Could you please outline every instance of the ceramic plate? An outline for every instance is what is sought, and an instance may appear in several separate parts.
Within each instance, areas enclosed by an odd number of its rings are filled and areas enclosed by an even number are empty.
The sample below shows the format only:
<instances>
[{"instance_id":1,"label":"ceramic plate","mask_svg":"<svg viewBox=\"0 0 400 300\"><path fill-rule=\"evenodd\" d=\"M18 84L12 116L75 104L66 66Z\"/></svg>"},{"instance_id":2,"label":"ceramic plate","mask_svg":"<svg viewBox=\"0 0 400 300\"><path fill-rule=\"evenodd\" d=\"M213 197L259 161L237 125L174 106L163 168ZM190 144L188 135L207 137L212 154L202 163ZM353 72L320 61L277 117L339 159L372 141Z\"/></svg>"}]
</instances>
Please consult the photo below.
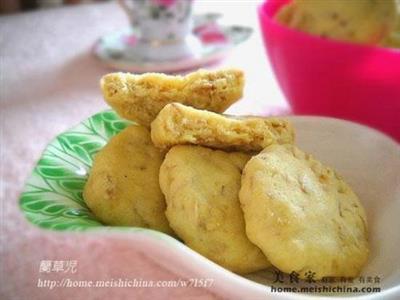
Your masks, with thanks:
<instances>
[{"instance_id":1,"label":"ceramic plate","mask_svg":"<svg viewBox=\"0 0 400 300\"><path fill-rule=\"evenodd\" d=\"M268 296L273 298L298 299L307 297L303 294L285 293L271 294L269 285L277 285L275 274L273 269L248 275L243 277L234 274L213 263L167 235L146 229L138 228L107 227L98 222L85 205L82 196L82 191L95 154L106 144L109 139L131 123L122 119L113 111L105 111L92 116L75 127L59 135L48 145L27 182L20 199L20 206L27 219L37 226L51 230L74 231L84 231L88 234L114 235L132 241L132 248L145 247L155 260L169 268L190 270L199 275L218 281L218 288L215 292L247 299L267 299ZM338 170L359 195L368 215L370 230L371 254L367 267L363 270L364 284L357 277L352 283L346 282L347 286L358 288L367 287L380 287L382 293L360 296L367 299L386 296L393 299L400 299L400 262L399 258L400 232L400 146L388 137L372 129L349 122L330 118L312 117L290 117L297 131L297 142L300 147ZM334 285L343 285L342 281L323 284ZM356 292L341 296L356 296L362 293ZM298 284L307 286L307 281ZM340 296L337 292L330 296ZM379 282L374 282L375 278L379 278Z\"/></svg>"},{"instance_id":2,"label":"ceramic plate","mask_svg":"<svg viewBox=\"0 0 400 300\"><path fill-rule=\"evenodd\" d=\"M211 63L222 58L235 46L243 42L249 38L252 32L252 28L236 25L228 26L219 24L217 21L222 15L209 13L201 15L194 16L194 26L192 34L194 38L201 42L191 57L170 61L148 61L132 58L129 54L129 50L135 46L137 39L137 34L133 28L126 28L106 35L99 39L95 44L93 50L98 59L109 67L122 71L139 72L171 72L194 68Z\"/></svg>"}]
</instances>

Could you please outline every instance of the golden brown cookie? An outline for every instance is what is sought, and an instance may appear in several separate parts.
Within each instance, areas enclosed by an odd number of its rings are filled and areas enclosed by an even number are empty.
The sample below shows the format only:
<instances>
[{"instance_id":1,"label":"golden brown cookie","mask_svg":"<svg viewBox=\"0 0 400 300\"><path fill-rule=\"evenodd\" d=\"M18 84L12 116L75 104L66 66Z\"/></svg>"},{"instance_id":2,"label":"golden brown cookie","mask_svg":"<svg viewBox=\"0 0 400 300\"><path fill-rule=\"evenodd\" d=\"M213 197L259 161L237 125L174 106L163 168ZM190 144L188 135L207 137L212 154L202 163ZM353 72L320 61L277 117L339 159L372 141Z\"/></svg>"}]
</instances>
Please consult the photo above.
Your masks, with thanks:
<instances>
[{"instance_id":1,"label":"golden brown cookie","mask_svg":"<svg viewBox=\"0 0 400 300\"><path fill-rule=\"evenodd\" d=\"M383 46L385 47L396 48L400 48L400 4L399 4L397 16L397 22L395 28L391 31L389 35L382 43Z\"/></svg>"},{"instance_id":2,"label":"golden brown cookie","mask_svg":"<svg viewBox=\"0 0 400 300\"><path fill-rule=\"evenodd\" d=\"M192 144L211 147L213 148L246 151L260 151L267 146L274 143L294 143L294 130L292 126L288 121L277 118L247 117L240 117L226 116L203 110L196 109L177 103L173 103L165 106L151 125L151 137L154 144L160 148L168 148L175 145L182 144Z\"/></svg>"},{"instance_id":3,"label":"golden brown cookie","mask_svg":"<svg viewBox=\"0 0 400 300\"><path fill-rule=\"evenodd\" d=\"M153 146L148 129L137 125L131 125L112 138L109 142L96 156L86 184L84 190L84 200L96 217L102 222L109 225L145 227L173 234L164 213L166 206L164 197L159 186L159 169L163 159L163 154Z\"/></svg>"},{"instance_id":4,"label":"golden brown cookie","mask_svg":"<svg viewBox=\"0 0 400 300\"><path fill-rule=\"evenodd\" d=\"M276 18L279 22L293 28L323 37L358 43L371 44L378 44L387 37L395 26L397 17L395 0L353 0L349 1L337 0L295 0L290 4L285 6L277 13Z\"/></svg>"},{"instance_id":5,"label":"golden brown cookie","mask_svg":"<svg viewBox=\"0 0 400 300\"><path fill-rule=\"evenodd\" d=\"M122 117L136 122L145 126L149 126L163 107L169 103L178 102L198 108L218 112L223 112L231 105L242 97L244 82L244 76L242 71L234 69L228 69L216 71L199 70L184 76L175 76L156 73L147 73L142 75L138 75L123 73L112 73L104 76L101 80L101 88L106 102Z\"/></svg>"},{"instance_id":6,"label":"golden brown cookie","mask_svg":"<svg viewBox=\"0 0 400 300\"><path fill-rule=\"evenodd\" d=\"M285 5L280 8L276 14L275 19L280 23L284 25L290 25L294 12L295 7L292 1L291 3Z\"/></svg>"},{"instance_id":7,"label":"golden brown cookie","mask_svg":"<svg viewBox=\"0 0 400 300\"><path fill-rule=\"evenodd\" d=\"M160 170L160 186L166 198L167 204L166 214L171 226L179 237L191 248L213 261L234 272L241 273L248 273L265 268L270 265L260 250L246 238L244 218L239 204L238 193L240 188L241 174L242 168L251 156L241 153L229 153L197 146L175 146L167 154Z\"/></svg>"},{"instance_id":8,"label":"golden brown cookie","mask_svg":"<svg viewBox=\"0 0 400 300\"><path fill-rule=\"evenodd\" d=\"M241 189L239 195L246 223L246 230L248 238L261 249L273 265L285 273L298 272L300 278L306 278L306 272L315 272L314 279L331 276L356 277L366 262L368 257L367 224L365 212L357 196L336 172L321 163L292 145L271 145L255 156L246 165L243 172Z\"/></svg>"}]
</instances>

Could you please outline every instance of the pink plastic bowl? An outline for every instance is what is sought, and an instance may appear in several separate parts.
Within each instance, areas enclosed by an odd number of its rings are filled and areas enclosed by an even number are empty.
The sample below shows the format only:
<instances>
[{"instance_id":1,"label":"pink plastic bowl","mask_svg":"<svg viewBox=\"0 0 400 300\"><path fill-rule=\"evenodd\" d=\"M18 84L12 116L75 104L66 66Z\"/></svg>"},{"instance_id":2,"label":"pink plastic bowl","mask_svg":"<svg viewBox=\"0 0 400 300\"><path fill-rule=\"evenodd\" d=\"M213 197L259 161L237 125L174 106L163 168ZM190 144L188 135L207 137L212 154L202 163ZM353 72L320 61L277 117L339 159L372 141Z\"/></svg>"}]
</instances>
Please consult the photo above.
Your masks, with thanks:
<instances>
[{"instance_id":1,"label":"pink plastic bowl","mask_svg":"<svg viewBox=\"0 0 400 300\"><path fill-rule=\"evenodd\" d=\"M319 115L336 117L354 121L379 129L400 141L400 51L396 49L391 49L369 46L357 45L324 39L294 30L281 25L273 20L273 16L282 5L288 3L288 0L268 0L259 7L259 15L263 37L269 58L279 83L295 114Z\"/></svg>"}]
</instances>

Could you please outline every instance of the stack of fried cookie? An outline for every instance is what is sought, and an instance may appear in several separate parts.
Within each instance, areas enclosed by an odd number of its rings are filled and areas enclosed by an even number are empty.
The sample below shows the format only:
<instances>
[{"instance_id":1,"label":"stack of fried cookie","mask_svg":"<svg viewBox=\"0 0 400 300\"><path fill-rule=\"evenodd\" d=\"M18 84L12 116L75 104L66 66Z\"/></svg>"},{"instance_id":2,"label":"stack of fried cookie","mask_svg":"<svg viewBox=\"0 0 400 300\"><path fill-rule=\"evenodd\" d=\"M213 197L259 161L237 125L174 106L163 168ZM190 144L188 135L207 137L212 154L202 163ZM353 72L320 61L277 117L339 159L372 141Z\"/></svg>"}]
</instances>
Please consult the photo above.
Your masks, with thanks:
<instances>
[{"instance_id":1,"label":"stack of fried cookie","mask_svg":"<svg viewBox=\"0 0 400 300\"><path fill-rule=\"evenodd\" d=\"M84 192L84 201L101 222L109 225L146 227L177 236L191 248L227 269L242 274L258 271L272 265L285 272L296 272L304 279L306 271L314 271L316 279L328 276L356 277L368 258L367 228L365 213L356 195L337 173L294 146L294 128L288 121L280 118L238 117L220 114L243 95L244 77L242 71L230 69L217 71L201 70L183 77L158 74L137 75L116 73L102 77L101 86L105 99L122 117L136 122L116 135L96 156Z\"/></svg>"}]
</instances>

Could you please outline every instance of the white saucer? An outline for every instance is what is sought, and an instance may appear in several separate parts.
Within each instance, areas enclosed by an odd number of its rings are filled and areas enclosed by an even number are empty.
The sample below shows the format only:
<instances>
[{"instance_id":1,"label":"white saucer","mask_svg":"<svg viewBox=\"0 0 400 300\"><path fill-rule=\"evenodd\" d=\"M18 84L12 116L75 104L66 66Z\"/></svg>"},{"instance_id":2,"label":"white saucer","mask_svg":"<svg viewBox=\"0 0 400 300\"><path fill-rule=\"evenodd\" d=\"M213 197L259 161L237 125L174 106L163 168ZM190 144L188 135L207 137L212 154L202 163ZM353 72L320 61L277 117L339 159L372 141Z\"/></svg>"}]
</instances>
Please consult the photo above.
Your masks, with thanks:
<instances>
[{"instance_id":1,"label":"white saucer","mask_svg":"<svg viewBox=\"0 0 400 300\"><path fill-rule=\"evenodd\" d=\"M93 51L99 60L109 67L122 71L139 72L171 72L194 68L211 63L224 57L233 47L249 38L252 32L252 28L237 25L227 26L219 24L217 21L222 15L209 13L201 15L194 16L194 24L192 34L189 38L189 48L193 45L192 50L193 55L173 60L151 60L135 55L135 51L138 46L137 32L131 28L125 28L104 36L99 39L93 47ZM157 51L163 52L162 46L158 46Z\"/></svg>"}]
</instances>

